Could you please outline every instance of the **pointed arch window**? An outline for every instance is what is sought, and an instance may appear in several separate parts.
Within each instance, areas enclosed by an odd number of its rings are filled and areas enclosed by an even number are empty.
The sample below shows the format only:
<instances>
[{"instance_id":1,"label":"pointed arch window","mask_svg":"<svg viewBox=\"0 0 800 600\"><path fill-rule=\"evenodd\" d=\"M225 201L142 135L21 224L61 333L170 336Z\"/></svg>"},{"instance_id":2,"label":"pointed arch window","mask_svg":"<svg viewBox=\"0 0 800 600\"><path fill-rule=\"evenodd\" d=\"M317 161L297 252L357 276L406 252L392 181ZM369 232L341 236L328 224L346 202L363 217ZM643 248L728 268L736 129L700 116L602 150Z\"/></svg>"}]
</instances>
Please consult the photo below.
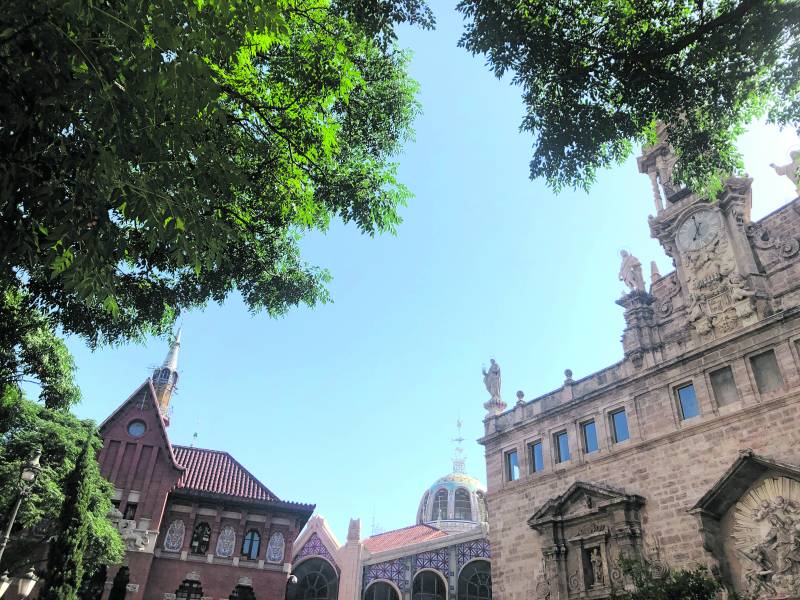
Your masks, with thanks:
<instances>
[{"instance_id":1,"label":"pointed arch window","mask_svg":"<svg viewBox=\"0 0 800 600\"><path fill-rule=\"evenodd\" d=\"M175 592L176 600L201 600L203 593L202 586L200 582L196 580L184 580Z\"/></svg>"},{"instance_id":2,"label":"pointed arch window","mask_svg":"<svg viewBox=\"0 0 800 600\"><path fill-rule=\"evenodd\" d=\"M462 570L458 578L458 600L491 600L492 596L491 579L491 569L488 561L480 560L476 560L466 565Z\"/></svg>"},{"instance_id":3,"label":"pointed arch window","mask_svg":"<svg viewBox=\"0 0 800 600\"><path fill-rule=\"evenodd\" d=\"M469 492L463 488L458 488L455 493L454 504L454 518L460 520L471 521L472 519L471 501Z\"/></svg>"},{"instance_id":4,"label":"pointed arch window","mask_svg":"<svg viewBox=\"0 0 800 600\"><path fill-rule=\"evenodd\" d=\"M250 529L244 537L242 547L242 556L250 560L254 560L257 559L259 553L261 538L260 533L254 529Z\"/></svg>"},{"instance_id":5,"label":"pointed arch window","mask_svg":"<svg viewBox=\"0 0 800 600\"><path fill-rule=\"evenodd\" d=\"M432 516L432 521L445 520L449 517L447 516L448 502L448 491L444 488L437 491L434 497Z\"/></svg>"},{"instance_id":6,"label":"pointed arch window","mask_svg":"<svg viewBox=\"0 0 800 600\"><path fill-rule=\"evenodd\" d=\"M200 522L195 528L192 537L190 549L193 554L207 554L211 535L211 528L209 524L205 522Z\"/></svg>"}]
</instances>

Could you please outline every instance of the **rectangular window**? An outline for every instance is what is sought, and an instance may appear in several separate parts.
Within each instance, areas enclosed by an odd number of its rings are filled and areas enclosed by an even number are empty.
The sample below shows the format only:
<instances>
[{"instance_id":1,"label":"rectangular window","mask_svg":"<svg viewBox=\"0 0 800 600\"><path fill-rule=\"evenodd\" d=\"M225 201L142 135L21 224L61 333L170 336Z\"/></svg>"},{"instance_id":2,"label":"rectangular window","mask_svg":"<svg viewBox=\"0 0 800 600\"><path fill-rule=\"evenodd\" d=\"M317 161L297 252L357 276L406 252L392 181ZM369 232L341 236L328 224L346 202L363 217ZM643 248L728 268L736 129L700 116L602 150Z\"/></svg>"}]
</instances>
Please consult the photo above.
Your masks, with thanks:
<instances>
[{"instance_id":1,"label":"rectangular window","mask_svg":"<svg viewBox=\"0 0 800 600\"><path fill-rule=\"evenodd\" d=\"M778 366L774 351L770 350L750 358L751 364L759 393L764 394L782 388L784 384L783 379Z\"/></svg>"},{"instance_id":2,"label":"rectangular window","mask_svg":"<svg viewBox=\"0 0 800 600\"><path fill-rule=\"evenodd\" d=\"M709 373L709 377L713 393L718 405L723 406L735 403L739 399L731 367L725 367Z\"/></svg>"},{"instance_id":3,"label":"rectangular window","mask_svg":"<svg viewBox=\"0 0 800 600\"><path fill-rule=\"evenodd\" d=\"M624 409L621 409L610 413L610 419L612 427L613 443L619 443L629 439L629 431L626 413Z\"/></svg>"},{"instance_id":4,"label":"rectangular window","mask_svg":"<svg viewBox=\"0 0 800 600\"><path fill-rule=\"evenodd\" d=\"M136 510L138 505L135 503L128 502L126 505L125 510L123 515L123 519L127 520L131 520L135 519Z\"/></svg>"},{"instance_id":5,"label":"rectangular window","mask_svg":"<svg viewBox=\"0 0 800 600\"><path fill-rule=\"evenodd\" d=\"M515 481L519 479L519 468L517 450L506 452L505 457L506 475L508 481Z\"/></svg>"},{"instance_id":6,"label":"rectangular window","mask_svg":"<svg viewBox=\"0 0 800 600\"><path fill-rule=\"evenodd\" d=\"M565 430L554 435L554 445L556 452L556 462L559 463L570 460L570 452L569 448L568 435Z\"/></svg>"},{"instance_id":7,"label":"rectangular window","mask_svg":"<svg viewBox=\"0 0 800 600\"><path fill-rule=\"evenodd\" d=\"M529 457L531 472L538 472L544 470L543 451L542 441L537 441L529 444Z\"/></svg>"},{"instance_id":8,"label":"rectangular window","mask_svg":"<svg viewBox=\"0 0 800 600\"><path fill-rule=\"evenodd\" d=\"M693 384L688 384L676 389L677 394L681 420L685 420L690 419L699 415L699 408Z\"/></svg>"},{"instance_id":9,"label":"rectangular window","mask_svg":"<svg viewBox=\"0 0 800 600\"><path fill-rule=\"evenodd\" d=\"M588 454L598 450L598 446L595 422L593 420L581 424L582 439L584 452Z\"/></svg>"}]
</instances>

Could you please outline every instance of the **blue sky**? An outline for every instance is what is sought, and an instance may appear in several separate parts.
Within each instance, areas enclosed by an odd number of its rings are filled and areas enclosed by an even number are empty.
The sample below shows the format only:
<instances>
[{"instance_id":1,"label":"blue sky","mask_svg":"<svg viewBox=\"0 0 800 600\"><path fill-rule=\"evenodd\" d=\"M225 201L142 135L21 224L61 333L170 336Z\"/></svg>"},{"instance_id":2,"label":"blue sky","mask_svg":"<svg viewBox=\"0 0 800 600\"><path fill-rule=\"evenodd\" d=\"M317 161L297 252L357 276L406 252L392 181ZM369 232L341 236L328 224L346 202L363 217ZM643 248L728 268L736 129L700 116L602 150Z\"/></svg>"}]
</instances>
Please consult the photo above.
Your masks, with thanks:
<instances>
[{"instance_id":1,"label":"blue sky","mask_svg":"<svg viewBox=\"0 0 800 600\"><path fill-rule=\"evenodd\" d=\"M623 290L617 278L619 249L628 248L646 266L655 259L664 275L671 270L670 262L648 232L647 217L653 206L649 180L636 172L635 160L603 173L589 194L567 191L555 196L542 182L527 180L531 138L517 131L523 112L519 90L493 78L482 59L455 47L462 28L459 15L436 4L438 30L404 32L400 43L413 49L412 75L420 82L424 113L416 123L416 139L399 159L401 179L415 192L397 236L362 237L353 229L335 225L326 235L312 234L303 242L306 259L331 270L333 303L313 309L299 308L280 320L249 314L238 298L184 315L180 386L169 431L173 443L190 444L196 431L198 446L228 451L283 499L315 503L343 541L350 516L362 518L362 532L369 534L373 521L386 530L413 524L420 495L434 480L450 471L456 419L463 419L468 472L485 481L483 449L474 441L482 435L483 402L487 399L480 368L495 357L503 369L503 396L510 405L521 388L529 399L561 385L565 367L581 378L621 358L622 309L614 303ZM85 400L75 409L80 416L102 420L138 386L168 351L164 339L91 352L77 339L70 342ZM790 181L777 177L768 165L788 161L788 150L799 143L795 135L757 124L741 141L748 172L755 178L753 217L760 217L793 198Z\"/></svg>"}]
</instances>

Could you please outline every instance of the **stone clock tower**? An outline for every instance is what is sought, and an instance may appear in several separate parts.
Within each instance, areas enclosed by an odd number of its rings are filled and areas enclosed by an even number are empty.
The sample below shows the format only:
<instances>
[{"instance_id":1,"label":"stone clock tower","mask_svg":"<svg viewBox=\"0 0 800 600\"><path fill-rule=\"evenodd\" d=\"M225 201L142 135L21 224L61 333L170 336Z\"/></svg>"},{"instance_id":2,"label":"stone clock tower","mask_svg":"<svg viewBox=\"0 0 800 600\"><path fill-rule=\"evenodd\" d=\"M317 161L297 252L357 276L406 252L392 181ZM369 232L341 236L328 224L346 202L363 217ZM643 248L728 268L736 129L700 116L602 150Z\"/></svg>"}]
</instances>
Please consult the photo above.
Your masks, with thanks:
<instances>
[{"instance_id":1,"label":"stone clock tower","mask_svg":"<svg viewBox=\"0 0 800 600\"><path fill-rule=\"evenodd\" d=\"M721 336L739 327L750 325L772 312L767 281L758 268L757 259L750 242L751 178L730 177L714 202L699 198L687 189L674 184L672 173L677 159L665 138L665 127L659 130L659 143L645 149L638 159L638 169L649 176L653 187L656 215L650 217L651 233L673 259L690 329L699 336L699 343Z\"/></svg>"}]
</instances>

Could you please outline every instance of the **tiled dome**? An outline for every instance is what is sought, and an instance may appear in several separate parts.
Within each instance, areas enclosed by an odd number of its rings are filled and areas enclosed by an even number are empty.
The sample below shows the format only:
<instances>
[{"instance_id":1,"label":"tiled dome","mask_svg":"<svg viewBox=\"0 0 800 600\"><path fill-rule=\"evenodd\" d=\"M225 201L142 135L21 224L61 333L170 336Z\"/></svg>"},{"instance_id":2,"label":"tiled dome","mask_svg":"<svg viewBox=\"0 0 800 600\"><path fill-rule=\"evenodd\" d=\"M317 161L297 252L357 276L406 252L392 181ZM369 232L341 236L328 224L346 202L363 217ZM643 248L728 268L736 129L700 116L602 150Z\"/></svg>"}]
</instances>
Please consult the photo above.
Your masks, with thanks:
<instances>
[{"instance_id":1,"label":"tiled dome","mask_svg":"<svg viewBox=\"0 0 800 600\"><path fill-rule=\"evenodd\" d=\"M417 524L428 524L447 531L461 531L469 529L487 520L485 498L485 488L480 481L462 472L453 472L435 481L423 495L419 507L417 517Z\"/></svg>"}]
</instances>

